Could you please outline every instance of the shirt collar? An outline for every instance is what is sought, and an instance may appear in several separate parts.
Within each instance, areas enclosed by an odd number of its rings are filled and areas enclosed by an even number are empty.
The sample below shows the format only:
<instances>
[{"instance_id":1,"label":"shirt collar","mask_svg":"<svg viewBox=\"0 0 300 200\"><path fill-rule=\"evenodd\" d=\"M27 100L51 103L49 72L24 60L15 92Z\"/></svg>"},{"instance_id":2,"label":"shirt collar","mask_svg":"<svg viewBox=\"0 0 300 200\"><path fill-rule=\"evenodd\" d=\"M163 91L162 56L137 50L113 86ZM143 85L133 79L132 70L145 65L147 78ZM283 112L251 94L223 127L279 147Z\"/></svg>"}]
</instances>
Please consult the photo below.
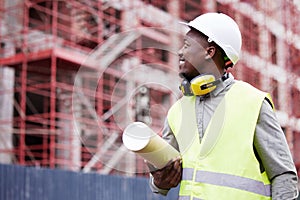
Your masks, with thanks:
<instances>
[{"instance_id":1,"label":"shirt collar","mask_svg":"<svg viewBox=\"0 0 300 200\"><path fill-rule=\"evenodd\" d=\"M211 92L210 95L213 95L214 97L217 96L229 86L233 84L234 80L234 76L230 73L228 73L228 78L217 85L216 89Z\"/></svg>"}]
</instances>

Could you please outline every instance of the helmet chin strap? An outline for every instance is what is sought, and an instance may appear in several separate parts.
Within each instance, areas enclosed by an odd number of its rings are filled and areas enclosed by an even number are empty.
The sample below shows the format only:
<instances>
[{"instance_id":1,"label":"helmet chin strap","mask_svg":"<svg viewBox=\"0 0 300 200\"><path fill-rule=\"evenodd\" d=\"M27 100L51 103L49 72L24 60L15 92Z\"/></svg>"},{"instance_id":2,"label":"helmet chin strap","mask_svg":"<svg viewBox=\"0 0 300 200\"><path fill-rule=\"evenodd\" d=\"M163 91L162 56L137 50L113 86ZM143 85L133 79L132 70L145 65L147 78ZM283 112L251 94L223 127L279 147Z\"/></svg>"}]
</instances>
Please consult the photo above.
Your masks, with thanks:
<instances>
[{"instance_id":1,"label":"helmet chin strap","mask_svg":"<svg viewBox=\"0 0 300 200\"><path fill-rule=\"evenodd\" d=\"M229 76L229 74L225 72L222 77L216 80L214 76L210 74L206 74L197 76L190 81L189 81L184 77L183 73L181 77L183 77L184 79L181 84L180 89L185 96L202 96L207 94L211 92L216 89L217 85L226 80Z\"/></svg>"}]
</instances>

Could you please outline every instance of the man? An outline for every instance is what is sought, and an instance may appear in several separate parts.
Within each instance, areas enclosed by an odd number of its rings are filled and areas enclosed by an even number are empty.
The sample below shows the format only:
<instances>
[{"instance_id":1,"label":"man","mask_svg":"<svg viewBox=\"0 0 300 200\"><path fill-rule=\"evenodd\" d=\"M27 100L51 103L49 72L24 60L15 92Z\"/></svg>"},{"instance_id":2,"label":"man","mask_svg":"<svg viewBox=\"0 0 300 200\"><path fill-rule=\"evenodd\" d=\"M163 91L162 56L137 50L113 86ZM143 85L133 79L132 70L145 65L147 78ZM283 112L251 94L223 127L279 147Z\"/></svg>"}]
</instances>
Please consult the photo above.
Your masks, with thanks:
<instances>
[{"instance_id":1,"label":"man","mask_svg":"<svg viewBox=\"0 0 300 200\"><path fill-rule=\"evenodd\" d=\"M179 75L184 78L181 88L184 94L169 110L162 137L181 152L181 158L173 161L162 169L154 169L151 165L150 186L153 192L166 195L169 190L180 183L179 199L203 199L207 200L226 199L296 199L298 195L296 170L283 132L276 118L271 98L268 94L258 90L244 82L235 80L231 74L227 73L227 69L237 63L242 43L240 30L235 22L228 15L216 13L206 13L186 24L190 29L184 39L184 44L179 53Z\"/></svg>"}]
</instances>

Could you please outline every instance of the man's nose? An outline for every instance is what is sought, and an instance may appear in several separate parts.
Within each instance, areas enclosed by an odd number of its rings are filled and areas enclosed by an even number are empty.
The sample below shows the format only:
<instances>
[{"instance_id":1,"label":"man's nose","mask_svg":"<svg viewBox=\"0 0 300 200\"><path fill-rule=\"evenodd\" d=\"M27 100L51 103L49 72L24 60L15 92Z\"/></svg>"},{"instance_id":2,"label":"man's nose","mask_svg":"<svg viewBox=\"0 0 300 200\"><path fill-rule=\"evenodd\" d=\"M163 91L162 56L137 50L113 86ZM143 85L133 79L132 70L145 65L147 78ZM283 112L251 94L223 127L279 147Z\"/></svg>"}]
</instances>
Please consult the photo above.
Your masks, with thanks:
<instances>
[{"instance_id":1,"label":"man's nose","mask_svg":"<svg viewBox=\"0 0 300 200\"><path fill-rule=\"evenodd\" d=\"M182 51L183 48L183 47L179 49L177 53L180 59L183 55L183 49Z\"/></svg>"}]
</instances>

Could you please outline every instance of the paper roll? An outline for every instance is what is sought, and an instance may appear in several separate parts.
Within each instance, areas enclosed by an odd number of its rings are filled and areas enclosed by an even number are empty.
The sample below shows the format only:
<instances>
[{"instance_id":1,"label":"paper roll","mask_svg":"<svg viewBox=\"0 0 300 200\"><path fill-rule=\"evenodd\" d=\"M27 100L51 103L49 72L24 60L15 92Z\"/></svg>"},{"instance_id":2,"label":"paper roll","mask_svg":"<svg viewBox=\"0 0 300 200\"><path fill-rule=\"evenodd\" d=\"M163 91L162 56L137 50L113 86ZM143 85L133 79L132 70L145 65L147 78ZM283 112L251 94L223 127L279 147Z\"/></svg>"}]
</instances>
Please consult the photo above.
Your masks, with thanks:
<instances>
[{"instance_id":1,"label":"paper roll","mask_svg":"<svg viewBox=\"0 0 300 200\"><path fill-rule=\"evenodd\" d=\"M133 122L125 128L124 132L122 137L124 146L142 157L157 168L160 169L166 166L167 163L173 159L179 157L180 153L163 139L158 135L150 128L145 124L141 122Z\"/></svg>"}]
</instances>

